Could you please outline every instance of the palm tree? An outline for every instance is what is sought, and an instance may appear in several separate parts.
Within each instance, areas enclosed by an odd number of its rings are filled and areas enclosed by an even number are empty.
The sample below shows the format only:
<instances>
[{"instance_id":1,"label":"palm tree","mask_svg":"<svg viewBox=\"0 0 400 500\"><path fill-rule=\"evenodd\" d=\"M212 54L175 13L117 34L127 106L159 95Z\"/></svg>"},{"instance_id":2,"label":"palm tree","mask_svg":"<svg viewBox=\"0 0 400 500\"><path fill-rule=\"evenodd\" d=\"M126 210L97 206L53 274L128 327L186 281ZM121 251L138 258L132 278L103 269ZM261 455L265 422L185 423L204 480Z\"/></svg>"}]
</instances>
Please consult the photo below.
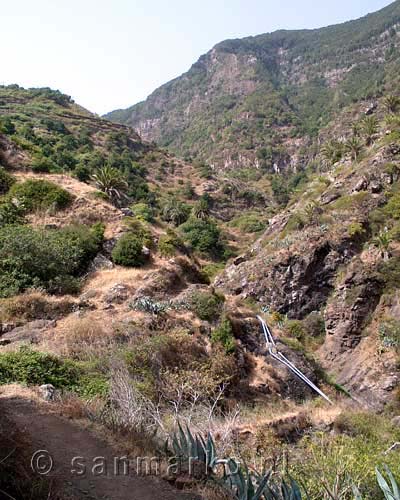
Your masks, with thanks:
<instances>
[{"instance_id":1,"label":"palm tree","mask_svg":"<svg viewBox=\"0 0 400 500\"><path fill-rule=\"evenodd\" d=\"M392 242L393 241L387 228L383 229L385 230L380 231L380 233L375 237L373 241L373 245L379 249L381 253L381 256L385 262L386 261L390 259L390 253L389 249Z\"/></svg>"},{"instance_id":2,"label":"palm tree","mask_svg":"<svg viewBox=\"0 0 400 500\"><path fill-rule=\"evenodd\" d=\"M389 95L384 98L384 99L383 103L388 113L395 114L398 108L399 108L400 102L400 98L397 96L393 95Z\"/></svg>"},{"instance_id":3,"label":"palm tree","mask_svg":"<svg viewBox=\"0 0 400 500\"><path fill-rule=\"evenodd\" d=\"M128 187L128 183L122 174L118 169L108 166L104 166L96 171L96 172L92 177L98 189L105 193L109 198L113 200L122 198Z\"/></svg>"},{"instance_id":4,"label":"palm tree","mask_svg":"<svg viewBox=\"0 0 400 500\"><path fill-rule=\"evenodd\" d=\"M172 225L178 226L186 221L188 217L189 213L189 207L175 198L172 198L167 201L163 207L162 212L162 219L167 222L174 224Z\"/></svg>"},{"instance_id":5,"label":"palm tree","mask_svg":"<svg viewBox=\"0 0 400 500\"><path fill-rule=\"evenodd\" d=\"M319 217L323 212L321 205L318 201L312 201L305 207L304 212L305 217L308 222L308 223L312 224L318 221Z\"/></svg>"},{"instance_id":6,"label":"palm tree","mask_svg":"<svg viewBox=\"0 0 400 500\"><path fill-rule=\"evenodd\" d=\"M378 121L376 117L374 116L367 116L362 120L361 125L361 130L366 142L366 145L369 146L373 143L378 132Z\"/></svg>"},{"instance_id":7,"label":"palm tree","mask_svg":"<svg viewBox=\"0 0 400 500\"><path fill-rule=\"evenodd\" d=\"M343 154L343 144L337 140L331 139L324 144L321 150L322 155L324 159L327 164L332 165L338 162L342 158Z\"/></svg>"},{"instance_id":8,"label":"palm tree","mask_svg":"<svg viewBox=\"0 0 400 500\"><path fill-rule=\"evenodd\" d=\"M362 152L363 146L360 140L356 137L352 137L346 141L345 146L345 150L350 153L351 153L351 156L352 160L357 160L359 156L360 153Z\"/></svg>"},{"instance_id":9,"label":"palm tree","mask_svg":"<svg viewBox=\"0 0 400 500\"><path fill-rule=\"evenodd\" d=\"M194 206L192 210L192 212L193 216L197 218L203 220L205 220L209 217L210 213L208 200L203 197L199 199L199 200Z\"/></svg>"}]
</instances>

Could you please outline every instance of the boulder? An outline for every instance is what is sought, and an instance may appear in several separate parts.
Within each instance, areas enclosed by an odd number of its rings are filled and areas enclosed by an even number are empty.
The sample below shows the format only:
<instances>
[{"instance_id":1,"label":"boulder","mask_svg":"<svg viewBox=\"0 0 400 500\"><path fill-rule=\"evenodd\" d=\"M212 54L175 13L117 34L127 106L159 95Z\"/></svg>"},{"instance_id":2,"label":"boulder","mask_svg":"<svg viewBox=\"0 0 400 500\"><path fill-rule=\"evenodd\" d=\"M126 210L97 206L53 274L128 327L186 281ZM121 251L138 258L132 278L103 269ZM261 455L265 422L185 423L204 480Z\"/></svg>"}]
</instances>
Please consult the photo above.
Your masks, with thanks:
<instances>
[{"instance_id":1,"label":"boulder","mask_svg":"<svg viewBox=\"0 0 400 500\"><path fill-rule=\"evenodd\" d=\"M48 402L54 401L55 397L56 391L55 387L51 384L45 384L39 387L39 389L44 400Z\"/></svg>"},{"instance_id":2,"label":"boulder","mask_svg":"<svg viewBox=\"0 0 400 500\"><path fill-rule=\"evenodd\" d=\"M400 416L398 416L394 417L391 421L392 425L397 426L395 427L400 427Z\"/></svg>"},{"instance_id":3,"label":"boulder","mask_svg":"<svg viewBox=\"0 0 400 500\"><path fill-rule=\"evenodd\" d=\"M120 209L123 215L129 217L135 216L134 215L133 211L129 208L128 207L124 207Z\"/></svg>"},{"instance_id":4,"label":"boulder","mask_svg":"<svg viewBox=\"0 0 400 500\"><path fill-rule=\"evenodd\" d=\"M94 259L90 267L90 271L95 271L103 269L111 269L115 266L114 265L110 259L109 259L104 255L100 253L94 258Z\"/></svg>"},{"instance_id":5,"label":"boulder","mask_svg":"<svg viewBox=\"0 0 400 500\"><path fill-rule=\"evenodd\" d=\"M43 330L56 327L56 320L36 320L15 328L10 331L2 336L2 341L9 343L14 342L25 341L33 343L37 342L41 335Z\"/></svg>"},{"instance_id":6,"label":"boulder","mask_svg":"<svg viewBox=\"0 0 400 500\"><path fill-rule=\"evenodd\" d=\"M114 285L113 285L108 291L105 298L105 302L108 304L121 304L125 302L128 298L129 296L129 289L123 284L118 283Z\"/></svg>"}]
</instances>

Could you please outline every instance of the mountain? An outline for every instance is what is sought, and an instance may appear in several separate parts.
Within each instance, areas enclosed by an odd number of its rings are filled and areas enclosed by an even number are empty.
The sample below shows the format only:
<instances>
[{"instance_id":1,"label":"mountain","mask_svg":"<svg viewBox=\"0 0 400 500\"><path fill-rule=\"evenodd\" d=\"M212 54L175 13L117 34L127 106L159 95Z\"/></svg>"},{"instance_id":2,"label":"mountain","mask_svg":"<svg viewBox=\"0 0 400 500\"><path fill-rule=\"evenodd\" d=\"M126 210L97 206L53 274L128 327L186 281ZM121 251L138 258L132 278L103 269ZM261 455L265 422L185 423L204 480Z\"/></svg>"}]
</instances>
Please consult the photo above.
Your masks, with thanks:
<instances>
[{"instance_id":1,"label":"mountain","mask_svg":"<svg viewBox=\"0 0 400 500\"><path fill-rule=\"evenodd\" d=\"M361 99L371 99L395 88L399 81L400 67L399 39L400 1L396 1L380 11L355 21L316 30L282 31L241 39L224 41L200 58L187 73L164 85L151 94L148 99L127 109L110 112L105 118L132 126L144 139L154 141L178 154L199 159L219 168L261 167L268 171L290 167L299 168L308 162L309 155L306 149L325 124L348 105Z\"/></svg>"}]
</instances>

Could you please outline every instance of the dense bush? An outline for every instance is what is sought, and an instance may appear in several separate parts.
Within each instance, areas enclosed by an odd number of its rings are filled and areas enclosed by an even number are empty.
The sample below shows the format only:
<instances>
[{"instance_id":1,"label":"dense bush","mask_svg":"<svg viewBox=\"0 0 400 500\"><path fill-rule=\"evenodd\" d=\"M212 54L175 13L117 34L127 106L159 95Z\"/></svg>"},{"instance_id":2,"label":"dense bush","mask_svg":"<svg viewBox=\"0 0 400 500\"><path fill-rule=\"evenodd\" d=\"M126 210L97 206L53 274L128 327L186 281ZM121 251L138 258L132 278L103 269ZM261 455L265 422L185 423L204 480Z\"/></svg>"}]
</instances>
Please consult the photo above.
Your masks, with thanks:
<instances>
[{"instance_id":1,"label":"dense bush","mask_svg":"<svg viewBox=\"0 0 400 500\"><path fill-rule=\"evenodd\" d=\"M17 207L16 205L11 202L0 203L0 228L6 225L13 224L23 224L24 220L21 208Z\"/></svg>"},{"instance_id":2,"label":"dense bush","mask_svg":"<svg viewBox=\"0 0 400 500\"><path fill-rule=\"evenodd\" d=\"M303 339L305 334L305 330L303 325L301 321L297 320L290 320L285 323L285 328L284 326L285 331L289 336L298 340L302 340Z\"/></svg>"},{"instance_id":3,"label":"dense bush","mask_svg":"<svg viewBox=\"0 0 400 500\"><path fill-rule=\"evenodd\" d=\"M164 234L159 238L158 247L159 252L162 257L170 257L176 254L177 251L184 248L183 242L181 240L175 232L169 229L168 229L166 234Z\"/></svg>"},{"instance_id":4,"label":"dense bush","mask_svg":"<svg viewBox=\"0 0 400 500\"><path fill-rule=\"evenodd\" d=\"M212 254L220 256L223 252L223 246L221 242L221 234L217 225L214 221L191 218L187 222L180 226L180 229L183 234L184 239L195 249L201 252Z\"/></svg>"},{"instance_id":5,"label":"dense bush","mask_svg":"<svg viewBox=\"0 0 400 500\"><path fill-rule=\"evenodd\" d=\"M266 228L266 222L264 218L260 214L254 213L247 213L249 214L244 214L237 217L229 224L233 227L235 227L244 232L249 233L256 233L262 231Z\"/></svg>"},{"instance_id":6,"label":"dense bush","mask_svg":"<svg viewBox=\"0 0 400 500\"><path fill-rule=\"evenodd\" d=\"M133 233L126 233L119 239L117 243L112 252L112 258L113 262L119 265L130 267L137 267L143 265L145 261L145 257L142 252L143 244L142 240L138 236Z\"/></svg>"},{"instance_id":7,"label":"dense bush","mask_svg":"<svg viewBox=\"0 0 400 500\"><path fill-rule=\"evenodd\" d=\"M6 226L0 229L0 297L7 297L32 287L42 287L53 293L66 293L75 292L78 287L77 278L85 271L87 266L99 249L102 238L100 226L96 226L91 230L85 226L72 226L57 230L49 230L35 229L29 226L15 226Z\"/></svg>"},{"instance_id":8,"label":"dense bush","mask_svg":"<svg viewBox=\"0 0 400 500\"><path fill-rule=\"evenodd\" d=\"M223 317L219 325L214 329L211 335L211 341L214 343L220 343L224 348L226 353L230 354L234 352L236 348L235 338L234 338L232 326L230 321L227 317Z\"/></svg>"},{"instance_id":9,"label":"dense bush","mask_svg":"<svg viewBox=\"0 0 400 500\"><path fill-rule=\"evenodd\" d=\"M4 169L4 168L0 167L0 195L3 195L8 192L11 187L15 182L15 178Z\"/></svg>"},{"instance_id":10,"label":"dense bush","mask_svg":"<svg viewBox=\"0 0 400 500\"><path fill-rule=\"evenodd\" d=\"M146 203L139 203L132 205L131 209L136 217L146 222L152 222L154 217L154 213L152 208Z\"/></svg>"},{"instance_id":11,"label":"dense bush","mask_svg":"<svg viewBox=\"0 0 400 500\"><path fill-rule=\"evenodd\" d=\"M62 360L52 355L32 350L23 346L19 351L0 354L0 384L5 384L18 382L30 385L34 385L51 384L58 388L65 387L70 387L76 383L78 379L78 373L76 369L72 364Z\"/></svg>"},{"instance_id":12,"label":"dense bush","mask_svg":"<svg viewBox=\"0 0 400 500\"><path fill-rule=\"evenodd\" d=\"M50 158L43 156L39 156L33 159L31 166L32 170L36 173L46 173L51 172L57 170L57 166Z\"/></svg>"},{"instance_id":13,"label":"dense bush","mask_svg":"<svg viewBox=\"0 0 400 500\"><path fill-rule=\"evenodd\" d=\"M220 295L207 292L197 292L192 295L191 300L192 309L197 315L201 320L209 321L214 320L218 318L222 309L222 306L224 301L224 297Z\"/></svg>"},{"instance_id":14,"label":"dense bush","mask_svg":"<svg viewBox=\"0 0 400 500\"><path fill-rule=\"evenodd\" d=\"M91 175L90 170L87 166L80 164L74 169L73 173L74 175L79 181L84 182L88 182L90 179Z\"/></svg>"},{"instance_id":15,"label":"dense bush","mask_svg":"<svg viewBox=\"0 0 400 500\"><path fill-rule=\"evenodd\" d=\"M29 212L37 210L45 210L51 208L57 210L65 209L72 202L72 196L65 190L53 183L45 180L28 180L24 182L15 184L11 188L8 194L9 198L14 201L17 205L22 207L24 211Z\"/></svg>"},{"instance_id":16,"label":"dense bush","mask_svg":"<svg viewBox=\"0 0 400 500\"><path fill-rule=\"evenodd\" d=\"M133 217L126 217L123 221L124 226L128 232L133 234L141 241L143 245L149 248L153 246L154 242L152 236L149 226L146 222L139 218Z\"/></svg>"}]
</instances>

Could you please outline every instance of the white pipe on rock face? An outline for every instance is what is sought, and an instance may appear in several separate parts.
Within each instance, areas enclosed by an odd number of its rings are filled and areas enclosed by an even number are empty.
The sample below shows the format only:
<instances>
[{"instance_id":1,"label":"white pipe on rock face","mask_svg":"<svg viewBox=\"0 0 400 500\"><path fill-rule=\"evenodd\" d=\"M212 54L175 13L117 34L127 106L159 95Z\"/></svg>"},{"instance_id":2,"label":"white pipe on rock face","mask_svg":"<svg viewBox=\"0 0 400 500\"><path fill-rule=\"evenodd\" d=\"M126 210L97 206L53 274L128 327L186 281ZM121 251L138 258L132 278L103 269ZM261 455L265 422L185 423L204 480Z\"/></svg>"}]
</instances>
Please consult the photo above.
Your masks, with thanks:
<instances>
[{"instance_id":1,"label":"white pipe on rock face","mask_svg":"<svg viewBox=\"0 0 400 500\"><path fill-rule=\"evenodd\" d=\"M281 353L277 352L276 348L276 344L273 337L271 332L266 322L259 316L256 317L260 322L262 327L268 351L272 358L276 360L285 366L301 380L305 383L327 401L331 404L333 403L324 392L320 389L310 380L291 362Z\"/></svg>"}]
</instances>

